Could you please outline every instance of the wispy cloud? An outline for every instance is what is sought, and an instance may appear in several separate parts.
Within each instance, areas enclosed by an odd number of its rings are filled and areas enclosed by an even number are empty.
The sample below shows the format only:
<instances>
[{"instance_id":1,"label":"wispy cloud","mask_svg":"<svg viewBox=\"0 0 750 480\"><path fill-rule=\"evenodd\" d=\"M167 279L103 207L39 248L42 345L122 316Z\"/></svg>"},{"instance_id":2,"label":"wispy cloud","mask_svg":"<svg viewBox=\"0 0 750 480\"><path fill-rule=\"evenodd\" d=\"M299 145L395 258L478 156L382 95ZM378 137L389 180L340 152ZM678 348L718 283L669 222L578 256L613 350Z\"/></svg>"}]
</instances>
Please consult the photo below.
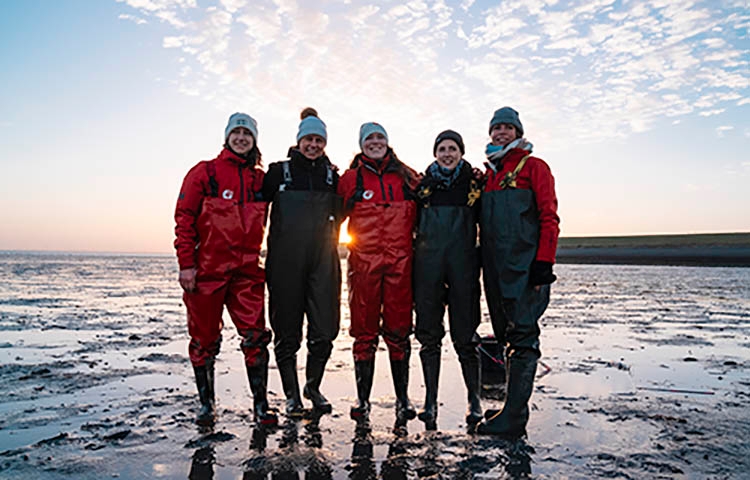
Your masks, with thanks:
<instances>
[{"instance_id":1,"label":"wispy cloud","mask_svg":"<svg viewBox=\"0 0 750 480\"><path fill-rule=\"evenodd\" d=\"M734 129L734 127L732 126L720 126L716 128L716 133L719 138L723 138L727 132L728 132Z\"/></svg>"},{"instance_id":2,"label":"wispy cloud","mask_svg":"<svg viewBox=\"0 0 750 480\"><path fill-rule=\"evenodd\" d=\"M142 25L148 23L147 21L139 17L133 15L127 14L121 14L117 17L122 20L127 20L132 22L138 25Z\"/></svg>"},{"instance_id":3,"label":"wispy cloud","mask_svg":"<svg viewBox=\"0 0 750 480\"><path fill-rule=\"evenodd\" d=\"M486 121L497 106L514 104L539 138L552 141L556 138L585 142L626 136L650 129L660 119L669 118L675 123L688 114L709 117L748 103L749 63L745 46L749 16L743 3L688 0L649 0L641 2L536 0L507 2L487 9L473 0L464 0L456 6L440 1L411 0L399 5L377 1L366 5L286 0L221 0L208 8L194 0L119 0L145 19L156 18L165 27L163 47L174 49L186 63L172 79L181 91L223 104L244 101L273 103L274 108L296 108L309 103L328 106L336 122L364 116L411 127L417 133L453 122L484 132Z\"/></svg>"}]
</instances>

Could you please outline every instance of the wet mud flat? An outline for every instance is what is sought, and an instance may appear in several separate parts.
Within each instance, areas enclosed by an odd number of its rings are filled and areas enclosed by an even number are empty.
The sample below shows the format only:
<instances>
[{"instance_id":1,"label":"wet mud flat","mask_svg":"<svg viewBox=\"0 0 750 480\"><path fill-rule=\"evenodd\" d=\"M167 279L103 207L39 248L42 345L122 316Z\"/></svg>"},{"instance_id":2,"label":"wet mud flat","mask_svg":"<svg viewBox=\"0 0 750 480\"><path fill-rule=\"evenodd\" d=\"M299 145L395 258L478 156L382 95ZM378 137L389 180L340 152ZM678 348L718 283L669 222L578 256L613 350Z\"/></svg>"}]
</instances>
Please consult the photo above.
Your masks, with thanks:
<instances>
[{"instance_id":1,"label":"wet mud flat","mask_svg":"<svg viewBox=\"0 0 750 480\"><path fill-rule=\"evenodd\" d=\"M513 442L467 433L463 418L467 401L459 366L449 340L444 339L437 432L426 432L419 420L410 421L405 431L393 432L394 400L386 351L378 351L370 425L359 426L347 415L355 395L347 310L343 309L342 328L321 388L335 407L332 414L291 421L282 416L278 429L255 428L238 339L229 319L217 365L216 385L219 417L214 429L201 429L193 424L198 402L187 354L187 340L174 260L170 257L89 256L8 254L0 258L0 312L0 478L79 479L109 478L384 479L605 478L747 478L750 467L750 296L750 269L642 266L560 265L551 304L543 321L542 362L538 368L527 439ZM424 395L417 343L413 343L410 396L418 407ZM277 370L272 366L269 377L271 403L280 409L284 401ZM501 406L496 389L486 389L484 408ZM299 356L300 378L304 375L304 347ZM490 333L486 311L480 331Z\"/></svg>"}]
</instances>

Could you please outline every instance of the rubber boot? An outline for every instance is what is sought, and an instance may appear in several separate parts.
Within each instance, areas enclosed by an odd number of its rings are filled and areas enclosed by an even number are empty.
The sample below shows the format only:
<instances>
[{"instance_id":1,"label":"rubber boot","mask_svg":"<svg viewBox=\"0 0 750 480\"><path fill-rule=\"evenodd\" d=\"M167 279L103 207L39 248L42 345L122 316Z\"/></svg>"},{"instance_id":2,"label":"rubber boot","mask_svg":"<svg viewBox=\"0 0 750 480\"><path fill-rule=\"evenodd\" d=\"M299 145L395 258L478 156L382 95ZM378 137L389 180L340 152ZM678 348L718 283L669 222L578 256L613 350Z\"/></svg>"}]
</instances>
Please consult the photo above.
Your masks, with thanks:
<instances>
[{"instance_id":1,"label":"rubber boot","mask_svg":"<svg viewBox=\"0 0 750 480\"><path fill-rule=\"evenodd\" d=\"M215 403L214 380L214 365L212 361L208 361L204 366L194 366L194 372L201 405L199 412L196 418L196 424L203 426L209 426L214 424L215 418Z\"/></svg>"},{"instance_id":2,"label":"rubber boot","mask_svg":"<svg viewBox=\"0 0 750 480\"><path fill-rule=\"evenodd\" d=\"M286 413L288 417L299 418L303 417L305 412L300 395L297 372L296 365L296 355L291 361L278 364L278 367L282 382L282 386L286 399Z\"/></svg>"},{"instance_id":3,"label":"rubber boot","mask_svg":"<svg viewBox=\"0 0 750 480\"><path fill-rule=\"evenodd\" d=\"M396 428L406 426L407 421L416 418L416 412L415 408L408 398L409 360L407 356L402 360L390 360L391 370L396 398Z\"/></svg>"},{"instance_id":4,"label":"rubber boot","mask_svg":"<svg viewBox=\"0 0 750 480\"><path fill-rule=\"evenodd\" d=\"M313 407L316 411L324 414L332 412L332 407L330 403L321 393L319 389L325 369L328 357L321 357L308 353L306 368L306 383L303 389L304 397L312 401Z\"/></svg>"},{"instance_id":5,"label":"rubber boot","mask_svg":"<svg viewBox=\"0 0 750 480\"><path fill-rule=\"evenodd\" d=\"M504 406L501 411L484 422L478 425L477 432L481 434L492 434L515 438L525 435L525 429L529 416L528 402L532 392L538 357L537 353L532 350L515 350L509 355L507 368L508 372L507 392Z\"/></svg>"},{"instance_id":6,"label":"rubber boot","mask_svg":"<svg viewBox=\"0 0 750 480\"><path fill-rule=\"evenodd\" d=\"M433 431L437 429L437 413L438 407L437 403L440 367L440 351L438 346L437 351L424 349L420 351L420 356L425 384L425 400L424 405L418 415L419 420L425 423L425 429L429 431Z\"/></svg>"},{"instance_id":7,"label":"rubber boot","mask_svg":"<svg viewBox=\"0 0 750 480\"><path fill-rule=\"evenodd\" d=\"M254 367L246 366L249 383L253 398L254 409L253 407L255 420L257 425L278 425L278 419L274 410L269 408L267 397L267 386L268 370L267 365L259 365Z\"/></svg>"},{"instance_id":8,"label":"rubber boot","mask_svg":"<svg viewBox=\"0 0 750 480\"><path fill-rule=\"evenodd\" d=\"M350 412L350 417L355 420L364 420L368 418L371 409L371 405L369 400L374 374L375 359L371 360L359 361L355 361L355 373L357 392L357 404L351 407Z\"/></svg>"},{"instance_id":9,"label":"rubber boot","mask_svg":"<svg viewBox=\"0 0 750 480\"><path fill-rule=\"evenodd\" d=\"M467 390L468 409L465 419L468 427L471 429L483 419L480 398L480 387L481 389L479 357L472 356L468 358L463 358L460 362L465 385Z\"/></svg>"}]
</instances>

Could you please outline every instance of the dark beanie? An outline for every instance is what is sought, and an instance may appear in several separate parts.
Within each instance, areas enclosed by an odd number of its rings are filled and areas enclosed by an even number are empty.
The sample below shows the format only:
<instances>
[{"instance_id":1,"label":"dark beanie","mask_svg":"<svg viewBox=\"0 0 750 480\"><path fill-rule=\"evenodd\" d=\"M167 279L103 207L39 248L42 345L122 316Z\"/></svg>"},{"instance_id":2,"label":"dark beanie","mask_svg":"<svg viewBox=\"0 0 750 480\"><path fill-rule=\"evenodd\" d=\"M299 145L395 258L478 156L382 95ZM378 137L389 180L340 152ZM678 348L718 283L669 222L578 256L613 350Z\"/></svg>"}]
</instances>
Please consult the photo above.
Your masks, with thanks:
<instances>
[{"instance_id":1,"label":"dark beanie","mask_svg":"<svg viewBox=\"0 0 750 480\"><path fill-rule=\"evenodd\" d=\"M524 132L519 116L518 112L512 108L506 106L495 111L490 122L489 130L491 131L493 126L499 124L509 124L514 126L518 131L518 136L523 136Z\"/></svg>"},{"instance_id":2,"label":"dark beanie","mask_svg":"<svg viewBox=\"0 0 750 480\"><path fill-rule=\"evenodd\" d=\"M460 134L452 130L445 130L438 135L435 141L433 148L433 156L435 156L437 148L440 143L445 140L452 140L456 142L462 155L466 154L465 153L465 147L462 138Z\"/></svg>"}]
</instances>

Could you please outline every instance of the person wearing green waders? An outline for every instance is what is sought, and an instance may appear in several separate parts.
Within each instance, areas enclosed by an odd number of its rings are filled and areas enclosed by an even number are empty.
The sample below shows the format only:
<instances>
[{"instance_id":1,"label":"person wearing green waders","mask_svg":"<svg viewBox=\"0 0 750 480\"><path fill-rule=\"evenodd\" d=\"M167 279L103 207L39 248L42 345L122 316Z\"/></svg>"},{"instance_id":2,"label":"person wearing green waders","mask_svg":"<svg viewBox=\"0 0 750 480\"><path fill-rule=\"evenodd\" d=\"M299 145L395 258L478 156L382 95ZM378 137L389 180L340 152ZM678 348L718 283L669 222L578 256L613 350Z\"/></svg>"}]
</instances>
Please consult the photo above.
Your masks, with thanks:
<instances>
[{"instance_id":1,"label":"person wearing green waders","mask_svg":"<svg viewBox=\"0 0 750 480\"><path fill-rule=\"evenodd\" d=\"M517 437L525 435L529 414L528 403L532 392L537 363L541 355L539 339L540 334L539 321L549 302L551 285L556 279L553 270L559 233L559 221L553 175L545 161L531 155L532 145L523 138L524 130L517 111L507 106L495 111L489 126L491 141L487 146L487 170L480 217L480 236L484 287L494 333L500 345L506 345L506 399L502 409L485 411L486 420L478 425L478 433Z\"/></svg>"},{"instance_id":2,"label":"person wearing green waders","mask_svg":"<svg viewBox=\"0 0 750 480\"><path fill-rule=\"evenodd\" d=\"M480 320L479 259L477 249L477 224L481 186L475 178L471 165L463 158L465 147L461 135L453 130L445 130L438 135L433 146L434 162L429 165L417 188L418 206L413 276L416 317L416 337L421 344L420 355L425 384L425 402L417 417L425 423L425 430L437 430L438 388L441 360L441 346L445 331L443 319L447 305L450 336L459 360L468 398L467 426L472 429L482 418L480 399L480 372L477 330Z\"/></svg>"},{"instance_id":3,"label":"person wearing green waders","mask_svg":"<svg viewBox=\"0 0 750 480\"><path fill-rule=\"evenodd\" d=\"M326 155L327 129L315 110L308 107L302 111L295 145L289 149L287 160L270 164L263 181L262 194L264 199L271 203L270 229L267 241L268 250L266 265L269 300L270 323L274 333L274 351L286 400L286 414L293 418L301 418L305 412L300 393L297 372L297 355L303 336L303 318L307 319L307 359L303 395L312 402L315 412L330 413L333 407L319 389L339 329L341 276L340 263L337 249L341 219L341 197L336 194L339 177L336 168Z\"/></svg>"}]
</instances>

